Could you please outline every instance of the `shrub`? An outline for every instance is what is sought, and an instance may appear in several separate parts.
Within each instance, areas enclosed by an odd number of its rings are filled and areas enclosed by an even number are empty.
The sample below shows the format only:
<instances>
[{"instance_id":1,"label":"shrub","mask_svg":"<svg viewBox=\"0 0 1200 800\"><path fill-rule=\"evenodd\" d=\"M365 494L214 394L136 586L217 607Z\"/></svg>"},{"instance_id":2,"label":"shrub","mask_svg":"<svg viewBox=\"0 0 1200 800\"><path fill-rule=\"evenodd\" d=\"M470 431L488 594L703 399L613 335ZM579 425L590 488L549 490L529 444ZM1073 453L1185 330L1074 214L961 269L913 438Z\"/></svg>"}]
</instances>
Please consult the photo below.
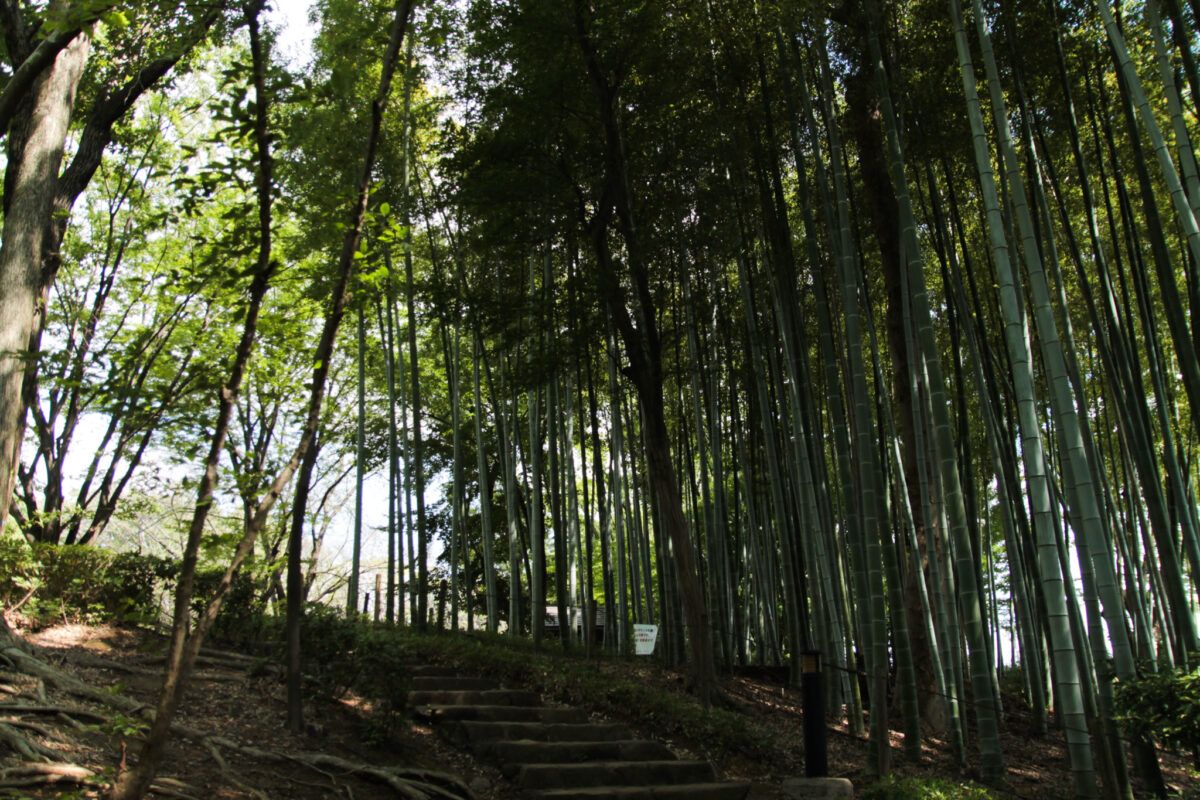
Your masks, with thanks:
<instances>
[{"instance_id":1,"label":"shrub","mask_svg":"<svg viewBox=\"0 0 1200 800\"><path fill-rule=\"evenodd\" d=\"M990 800L994 796L985 788L969 782L958 782L940 778L900 777L891 776L866 787L857 795L863 800Z\"/></svg>"},{"instance_id":2,"label":"shrub","mask_svg":"<svg viewBox=\"0 0 1200 800\"><path fill-rule=\"evenodd\" d=\"M1200 663L1190 669L1178 668L1155 671L1145 667L1135 679L1117 683L1115 695L1115 719L1124 732L1132 736L1156 741L1163 745L1190 750L1196 763L1200 767Z\"/></svg>"},{"instance_id":3,"label":"shrub","mask_svg":"<svg viewBox=\"0 0 1200 800\"><path fill-rule=\"evenodd\" d=\"M235 576L216 619L211 633L214 638L247 647L264 639L265 626L264 611L267 603L261 597L255 581L253 562L247 561ZM226 570L225 566L198 569L195 575L192 611L197 616L202 613L214 595Z\"/></svg>"},{"instance_id":4,"label":"shrub","mask_svg":"<svg viewBox=\"0 0 1200 800\"><path fill-rule=\"evenodd\" d=\"M39 616L48 616L57 613L89 619L103 609L101 602L104 578L113 557L113 553L84 545L62 545L36 544L34 548L34 556L41 566L43 582L37 597L37 606L42 612Z\"/></svg>"},{"instance_id":5,"label":"shrub","mask_svg":"<svg viewBox=\"0 0 1200 800\"><path fill-rule=\"evenodd\" d=\"M998 669L998 680L1002 696L1017 697L1028 700L1026 681L1023 664L1005 665Z\"/></svg>"},{"instance_id":6,"label":"shrub","mask_svg":"<svg viewBox=\"0 0 1200 800\"><path fill-rule=\"evenodd\" d=\"M0 534L0 605L9 607L25 598L28 593L41 584L41 572L39 564L34 557L32 549L20 534Z\"/></svg>"},{"instance_id":7,"label":"shrub","mask_svg":"<svg viewBox=\"0 0 1200 800\"><path fill-rule=\"evenodd\" d=\"M356 620L345 618L339 609L321 604L310 604L303 618L301 636L304 644L305 672L313 679L318 694L327 699L341 696L351 689L357 680L359 669L356 655L357 633L358 624ZM283 620L278 623L282 633Z\"/></svg>"},{"instance_id":8,"label":"shrub","mask_svg":"<svg viewBox=\"0 0 1200 800\"><path fill-rule=\"evenodd\" d=\"M310 603L303 618L301 636L303 642L304 674L313 695L322 700L339 698L352 691L368 701L372 709L363 720L363 738L373 744L382 744L392 732L406 703L410 680L404 666L410 659L404 637L394 628L376 625L361 617L346 618L340 609L317 603ZM285 619L278 617L264 617L264 628L282 643ZM280 643L278 656L282 661L284 654Z\"/></svg>"},{"instance_id":9,"label":"shrub","mask_svg":"<svg viewBox=\"0 0 1200 800\"><path fill-rule=\"evenodd\" d=\"M404 707L408 686L402 668L407 659L405 642L395 629L378 626L358 617L346 618L339 609L314 603L309 605L303 621L302 636L304 643L305 672L315 683L319 694L330 698L339 697L352 690L368 699L380 703L388 712Z\"/></svg>"},{"instance_id":10,"label":"shrub","mask_svg":"<svg viewBox=\"0 0 1200 800\"><path fill-rule=\"evenodd\" d=\"M178 576L179 566L177 561L155 556L148 556L133 552L121 552L113 557L101 586L100 601L105 611L121 619L135 619L145 621L156 621L160 613L159 594L173 585Z\"/></svg>"},{"instance_id":11,"label":"shrub","mask_svg":"<svg viewBox=\"0 0 1200 800\"><path fill-rule=\"evenodd\" d=\"M148 621L158 619L158 592L168 587L175 577L177 565L165 559L130 552L118 553L85 545L28 545L21 537L7 536L0 539L0 601L7 606L20 602L32 588L37 590L27 610L32 618L44 620L60 615L76 619L118 618Z\"/></svg>"}]
</instances>

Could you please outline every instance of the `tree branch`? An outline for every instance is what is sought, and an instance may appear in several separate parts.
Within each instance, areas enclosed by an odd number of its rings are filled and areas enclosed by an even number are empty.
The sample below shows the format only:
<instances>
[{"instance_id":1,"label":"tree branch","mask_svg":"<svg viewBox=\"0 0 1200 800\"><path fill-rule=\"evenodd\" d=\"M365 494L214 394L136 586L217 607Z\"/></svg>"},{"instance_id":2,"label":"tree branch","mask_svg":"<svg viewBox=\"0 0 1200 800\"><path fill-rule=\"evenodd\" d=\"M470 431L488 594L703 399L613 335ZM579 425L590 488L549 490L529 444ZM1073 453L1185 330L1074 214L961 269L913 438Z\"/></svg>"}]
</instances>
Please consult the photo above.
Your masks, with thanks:
<instances>
[{"instance_id":1,"label":"tree branch","mask_svg":"<svg viewBox=\"0 0 1200 800\"><path fill-rule=\"evenodd\" d=\"M56 32L42 40L14 71L0 96L0 138L6 136L16 109L28 94L37 78L53 63L59 52L67 46L82 31L76 29L66 32Z\"/></svg>"}]
</instances>

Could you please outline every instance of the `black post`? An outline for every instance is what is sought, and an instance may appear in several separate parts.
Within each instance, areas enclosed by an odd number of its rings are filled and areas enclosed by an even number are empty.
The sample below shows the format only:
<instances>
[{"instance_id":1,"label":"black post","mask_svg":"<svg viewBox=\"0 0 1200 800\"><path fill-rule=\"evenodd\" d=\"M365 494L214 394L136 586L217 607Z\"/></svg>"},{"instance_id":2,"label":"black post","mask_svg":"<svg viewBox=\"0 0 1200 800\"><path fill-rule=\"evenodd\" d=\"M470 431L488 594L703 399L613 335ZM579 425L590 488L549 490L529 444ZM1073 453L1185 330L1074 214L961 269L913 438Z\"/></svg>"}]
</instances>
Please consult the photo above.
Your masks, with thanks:
<instances>
[{"instance_id":1,"label":"black post","mask_svg":"<svg viewBox=\"0 0 1200 800\"><path fill-rule=\"evenodd\" d=\"M827 737L824 678L821 666L821 655L819 651L806 651L801 654L802 673L801 678L803 721L803 729L805 748L805 777L816 778L828 777Z\"/></svg>"}]
</instances>

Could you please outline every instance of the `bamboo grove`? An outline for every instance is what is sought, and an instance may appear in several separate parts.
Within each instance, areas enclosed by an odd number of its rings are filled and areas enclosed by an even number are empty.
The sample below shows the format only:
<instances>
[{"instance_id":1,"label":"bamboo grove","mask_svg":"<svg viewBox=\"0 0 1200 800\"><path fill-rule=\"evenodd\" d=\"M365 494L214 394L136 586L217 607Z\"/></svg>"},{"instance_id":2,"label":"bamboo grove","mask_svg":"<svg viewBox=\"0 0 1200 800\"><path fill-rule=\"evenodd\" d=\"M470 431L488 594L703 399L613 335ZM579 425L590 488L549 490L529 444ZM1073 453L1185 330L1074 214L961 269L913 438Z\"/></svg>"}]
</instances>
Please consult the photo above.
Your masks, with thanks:
<instances>
[{"instance_id":1,"label":"bamboo grove","mask_svg":"<svg viewBox=\"0 0 1200 800\"><path fill-rule=\"evenodd\" d=\"M625 647L629 620L662 622L669 658L721 663L793 663L801 650L821 650L830 664L833 704L859 725L869 706L873 770L888 770L888 696L895 696L908 757L918 754L922 723L949 734L962 761L973 734L983 775L993 781L1004 774L996 664L1013 652L1039 722L1064 728L1078 796L1129 794L1125 747L1150 781L1155 757L1146 742L1121 742L1112 721L1113 682L1195 654L1197 551L1194 466L1196 339L1187 310L1197 297L1195 8L1168 1L1123 8L1072 3L760 5L751 13L727 3L588 4L474 3L459 90L469 100L463 144L444 162L457 226L451 247L462 306L448 321L451 354L470 344L478 447L491 423L506 507L483 518L485 542L508 546L509 615L539 640L543 597L588 611L584 598L603 599L612 646ZM450 543L455 581L497 568L494 547ZM487 625L502 616L488 585ZM473 469L487 485L488 457L481 453ZM463 390L451 365L451 397Z\"/></svg>"},{"instance_id":2,"label":"bamboo grove","mask_svg":"<svg viewBox=\"0 0 1200 800\"><path fill-rule=\"evenodd\" d=\"M1149 670L1194 664L1200 644L1200 451L1200 179L1195 142L1200 133L1197 0L874 0L838 3L713 0L486 0L417 8L390 90L370 52L390 10L330 0L317 5L320 32L309 71L255 61L254 107L242 88L220 147L241 154L243 205L224 205L218 226L261 213L243 248L260 264L241 275L275 287L243 397L223 412L239 426L225 464L265 559L292 553L286 589L276 568L265 585L292 600L312 590L315 547L304 577L299 554L342 476L357 473L346 611L359 612L370 545L387 556L376 612L392 623L503 631L548 646L630 653L633 623L661 625L659 658L686 666L697 693L720 703L718 676L738 664L797 665L801 652L821 652L833 708L871 742L867 772L886 775L892 757L919 758L924 732L949 739L958 762L1003 783L1001 672L1017 676L1039 729L1062 728L1077 797L1132 797L1131 779L1161 786L1153 742L1123 740L1113 718L1114 685ZM39 511L32 466L19 469L13 516L30 537L56 541L79 530ZM329 403L296 404L314 362L329 374ZM374 107L374 132L362 180L362 143L321 131L358 129ZM52 473L53 439L34 402L34 447ZM294 500L273 535L265 520L295 471ZM338 204L368 192L351 244ZM307 441L273 485L271 451ZM387 504L385 529L365 530L366 509ZM311 324L336 288L336 321ZM155 395L166 405L192 378ZM44 376L41 402L62 405ZM181 204L214 202L192 187ZM903 750L893 754L888 730L903 732ZM319 331L335 350L308 351ZM547 642L547 608L562 642ZM206 228L189 240L224 241ZM370 474L387 488L371 497Z\"/></svg>"}]
</instances>

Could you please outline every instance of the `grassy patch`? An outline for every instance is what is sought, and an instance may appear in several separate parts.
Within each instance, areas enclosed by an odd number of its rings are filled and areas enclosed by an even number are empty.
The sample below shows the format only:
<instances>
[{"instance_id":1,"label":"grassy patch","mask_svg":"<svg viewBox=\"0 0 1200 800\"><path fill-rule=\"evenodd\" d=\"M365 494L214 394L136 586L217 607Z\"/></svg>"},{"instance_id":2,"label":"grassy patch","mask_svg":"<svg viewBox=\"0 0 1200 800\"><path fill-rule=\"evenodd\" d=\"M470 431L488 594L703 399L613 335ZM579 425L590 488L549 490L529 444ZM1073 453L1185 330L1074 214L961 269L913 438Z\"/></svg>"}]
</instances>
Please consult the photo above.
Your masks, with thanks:
<instances>
[{"instance_id":1,"label":"grassy patch","mask_svg":"<svg viewBox=\"0 0 1200 800\"><path fill-rule=\"evenodd\" d=\"M863 788L858 796L862 800L992 800L995 796L982 786L966 781L954 781L941 778L907 777L900 778L892 776Z\"/></svg>"}]
</instances>

